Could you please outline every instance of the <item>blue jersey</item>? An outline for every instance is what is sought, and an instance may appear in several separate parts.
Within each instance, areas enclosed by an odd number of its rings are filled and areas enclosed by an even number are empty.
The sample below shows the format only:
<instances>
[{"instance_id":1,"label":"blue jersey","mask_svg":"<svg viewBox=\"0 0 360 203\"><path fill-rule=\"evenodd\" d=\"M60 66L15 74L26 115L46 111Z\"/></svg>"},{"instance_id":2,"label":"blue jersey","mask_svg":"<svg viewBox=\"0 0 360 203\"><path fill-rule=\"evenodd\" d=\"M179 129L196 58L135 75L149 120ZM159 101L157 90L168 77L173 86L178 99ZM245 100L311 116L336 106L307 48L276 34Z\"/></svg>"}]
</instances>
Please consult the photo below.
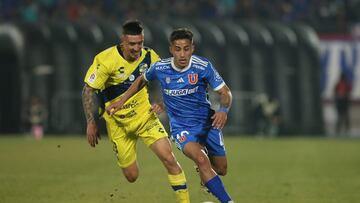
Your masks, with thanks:
<instances>
[{"instance_id":1,"label":"blue jersey","mask_svg":"<svg viewBox=\"0 0 360 203\"><path fill-rule=\"evenodd\" d=\"M225 82L210 62L206 58L193 55L187 68L181 69L176 68L173 61L173 58L164 59L152 65L147 71L144 76L146 81L157 80L160 82L162 94L170 122L171 128L173 130L186 127L210 127L212 123L210 119L214 112L210 107L210 102L207 96L207 91L208 85L216 91L224 86Z\"/></svg>"}]
</instances>

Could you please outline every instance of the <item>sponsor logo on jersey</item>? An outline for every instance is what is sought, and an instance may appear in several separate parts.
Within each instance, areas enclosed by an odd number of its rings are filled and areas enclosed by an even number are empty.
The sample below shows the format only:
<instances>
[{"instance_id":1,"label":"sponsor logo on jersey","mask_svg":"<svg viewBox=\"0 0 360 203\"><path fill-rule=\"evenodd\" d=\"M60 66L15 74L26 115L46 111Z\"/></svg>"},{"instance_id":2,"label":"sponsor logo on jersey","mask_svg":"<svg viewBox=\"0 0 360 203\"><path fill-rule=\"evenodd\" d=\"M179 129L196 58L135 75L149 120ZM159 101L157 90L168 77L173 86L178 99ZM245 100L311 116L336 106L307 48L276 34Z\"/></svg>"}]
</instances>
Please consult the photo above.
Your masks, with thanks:
<instances>
[{"instance_id":1,"label":"sponsor logo on jersey","mask_svg":"<svg viewBox=\"0 0 360 203\"><path fill-rule=\"evenodd\" d=\"M116 75L117 78L121 78L122 79L126 77L125 70L124 72L124 67L120 67L118 70L119 74L116 74Z\"/></svg>"},{"instance_id":2,"label":"sponsor logo on jersey","mask_svg":"<svg viewBox=\"0 0 360 203\"><path fill-rule=\"evenodd\" d=\"M134 108L138 106L139 104L137 100L132 100L131 102L126 104L121 107L121 109L125 109Z\"/></svg>"},{"instance_id":3,"label":"sponsor logo on jersey","mask_svg":"<svg viewBox=\"0 0 360 203\"><path fill-rule=\"evenodd\" d=\"M165 70L170 68L171 67L164 65L166 66L157 66L156 65L155 70Z\"/></svg>"},{"instance_id":4,"label":"sponsor logo on jersey","mask_svg":"<svg viewBox=\"0 0 360 203\"><path fill-rule=\"evenodd\" d=\"M96 74L94 73L92 73L89 78L88 80L90 83L94 83L96 79Z\"/></svg>"},{"instance_id":5,"label":"sponsor logo on jersey","mask_svg":"<svg viewBox=\"0 0 360 203\"><path fill-rule=\"evenodd\" d=\"M124 67L121 67L117 70L121 73L122 73L126 72L124 71Z\"/></svg>"},{"instance_id":6,"label":"sponsor logo on jersey","mask_svg":"<svg viewBox=\"0 0 360 203\"><path fill-rule=\"evenodd\" d=\"M193 85L197 83L198 79L198 74L196 73L190 73L192 74L188 74L188 79L189 83Z\"/></svg>"},{"instance_id":7,"label":"sponsor logo on jersey","mask_svg":"<svg viewBox=\"0 0 360 203\"><path fill-rule=\"evenodd\" d=\"M131 111L125 114L116 115L121 119L128 118L130 118L134 116L138 114L133 110L131 110Z\"/></svg>"},{"instance_id":8,"label":"sponsor logo on jersey","mask_svg":"<svg viewBox=\"0 0 360 203\"><path fill-rule=\"evenodd\" d=\"M164 93L170 96L182 96L190 94L192 94L198 91L198 85L197 87L189 89L164 89Z\"/></svg>"}]
</instances>

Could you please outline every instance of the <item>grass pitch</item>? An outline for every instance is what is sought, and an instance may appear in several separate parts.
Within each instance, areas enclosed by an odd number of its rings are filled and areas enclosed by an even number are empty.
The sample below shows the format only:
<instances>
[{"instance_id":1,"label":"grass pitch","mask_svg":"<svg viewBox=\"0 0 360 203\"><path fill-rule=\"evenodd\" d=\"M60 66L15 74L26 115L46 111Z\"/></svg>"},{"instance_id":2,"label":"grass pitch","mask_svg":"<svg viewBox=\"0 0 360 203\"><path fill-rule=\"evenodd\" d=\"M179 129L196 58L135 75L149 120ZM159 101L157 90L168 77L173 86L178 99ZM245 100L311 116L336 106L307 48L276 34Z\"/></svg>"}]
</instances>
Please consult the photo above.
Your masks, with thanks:
<instances>
[{"instance_id":1,"label":"grass pitch","mask_svg":"<svg viewBox=\"0 0 360 203\"><path fill-rule=\"evenodd\" d=\"M107 139L103 139L95 149L89 147L84 137L76 136L59 137L49 136L40 141L28 137L18 136L0 136L0 203L7 203L113 203L164 203L175 202L175 197L167 181L165 170L155 156L140 141L138 147L138 157L140 169L140 178L134 183L128 183L122 175L120 170L116 164L111 145ZM227 176L222 178L228 191L236 202L241 203L357 203L360 199L360 139L295 138L261 139L257 138L228 136L225 140L228 154L229 168ZM174 148L178 160L182 165L186 173L192 202L196 203L208 201L218 202L213 197L200 190L199 179L193 167L192 162L183 156L178 150Z\"/></svg>"}]
</instances>

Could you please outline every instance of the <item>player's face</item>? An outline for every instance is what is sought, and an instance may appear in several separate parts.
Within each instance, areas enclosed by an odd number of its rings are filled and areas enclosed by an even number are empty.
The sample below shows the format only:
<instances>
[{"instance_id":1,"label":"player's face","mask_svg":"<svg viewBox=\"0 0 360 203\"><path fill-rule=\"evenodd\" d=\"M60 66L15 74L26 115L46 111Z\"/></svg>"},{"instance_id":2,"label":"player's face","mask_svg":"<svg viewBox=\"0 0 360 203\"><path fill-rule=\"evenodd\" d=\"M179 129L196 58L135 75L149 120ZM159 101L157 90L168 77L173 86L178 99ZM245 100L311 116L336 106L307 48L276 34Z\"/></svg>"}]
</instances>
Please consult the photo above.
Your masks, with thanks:
<instances>
[{"instance_id":1,"label":"player's face","mask_svg":"<svg viewBox=\"0 0 360 203\"><path fill-rule=\"evenodd\" d=\"M122 40L121 47L123 52L124 58L128 61L132 62L136 60L140 57L142 48L143 48L144 39L144 35L142 34L138 35L122 35L121 40Z\"/></svg>"},{"instance_id":2,"label":"player's face","mask_svg":"<svg viewBox=\"0 0 360 203\"><path fill-rule=\"evenodd\" d=\"M194 46L190 40L186 39L179 39L179 40L172 41L174 42L170 45L170 51L174 58L174 64L175 64L177 68L181 68L182 69L188 66L189 63L192 55L194 51Z\"/></svg>"}]
</instances>

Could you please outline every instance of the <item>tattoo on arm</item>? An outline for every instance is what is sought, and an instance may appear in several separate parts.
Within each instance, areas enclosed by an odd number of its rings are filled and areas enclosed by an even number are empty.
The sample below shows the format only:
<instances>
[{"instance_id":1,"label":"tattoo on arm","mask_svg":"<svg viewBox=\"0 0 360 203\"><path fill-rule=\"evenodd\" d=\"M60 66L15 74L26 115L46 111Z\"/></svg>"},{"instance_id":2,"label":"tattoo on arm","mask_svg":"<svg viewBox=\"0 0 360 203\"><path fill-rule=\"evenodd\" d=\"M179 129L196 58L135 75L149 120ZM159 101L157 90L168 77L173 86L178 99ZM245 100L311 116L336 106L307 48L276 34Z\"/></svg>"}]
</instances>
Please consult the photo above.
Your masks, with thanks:
<instances>
[{"instance_id":1,"label":"tattoo on arm","mask_svg":"<svg viewBox=\"0 0 360 203\"><path fill-rule=\"evenodd\" d=\"M95 122L96 124L99 118L98 113L99 106L99 102L95 92L96 90L90 87L86 84L85 85L82 92L82 97L83 107L87 122L88 123Z\"/></svg>"}]
</instances>

